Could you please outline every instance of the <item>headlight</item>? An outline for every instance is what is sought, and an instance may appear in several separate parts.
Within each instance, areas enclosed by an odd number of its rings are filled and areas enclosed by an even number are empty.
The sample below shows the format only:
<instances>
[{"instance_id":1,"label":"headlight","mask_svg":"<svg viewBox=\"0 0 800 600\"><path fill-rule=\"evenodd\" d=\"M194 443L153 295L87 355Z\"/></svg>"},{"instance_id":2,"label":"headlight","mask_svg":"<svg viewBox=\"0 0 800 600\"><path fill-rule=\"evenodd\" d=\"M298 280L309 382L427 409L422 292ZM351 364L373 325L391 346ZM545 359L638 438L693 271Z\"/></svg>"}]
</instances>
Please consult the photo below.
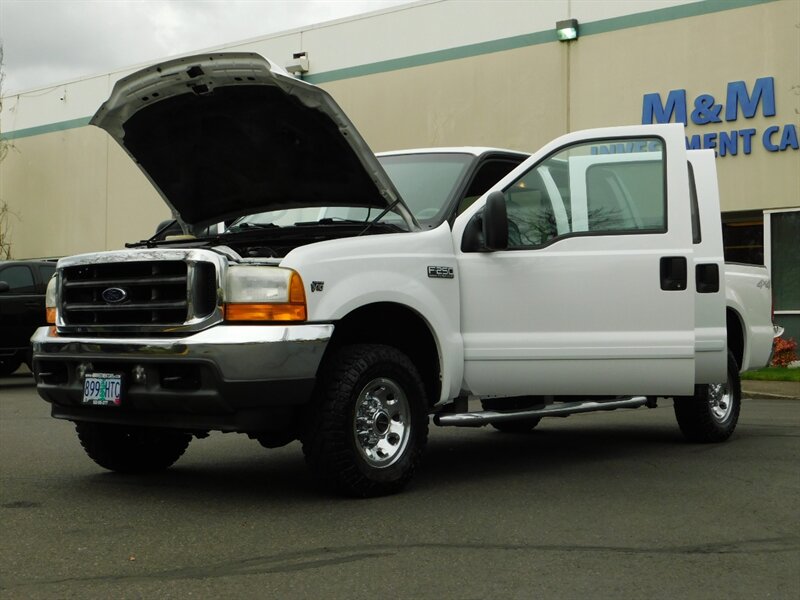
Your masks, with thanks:
<instances>
[{"instance_id":1,"label":"headlight","mask_svg":"<svg viewBox=\"0 0 800 600\"><path fill-rule=\"evenodd\" d=\"M56 324L56 296L57 282L58 280L57 275L53 275L49 281L46 290L45 298L46 316L46 322L49 324Z\"/></svg>"},{"instance_id":2,"label":"headlight","mask_svg":"<svg viewBox=\"0 0 800 600\"><path fill-rule=\"evenodd\" d=\"M293 270L275 267L235 266L228 269L226 287L225 321L304 321L307 317L306 302L302 278Z\"/></svg>"}]
</instances>

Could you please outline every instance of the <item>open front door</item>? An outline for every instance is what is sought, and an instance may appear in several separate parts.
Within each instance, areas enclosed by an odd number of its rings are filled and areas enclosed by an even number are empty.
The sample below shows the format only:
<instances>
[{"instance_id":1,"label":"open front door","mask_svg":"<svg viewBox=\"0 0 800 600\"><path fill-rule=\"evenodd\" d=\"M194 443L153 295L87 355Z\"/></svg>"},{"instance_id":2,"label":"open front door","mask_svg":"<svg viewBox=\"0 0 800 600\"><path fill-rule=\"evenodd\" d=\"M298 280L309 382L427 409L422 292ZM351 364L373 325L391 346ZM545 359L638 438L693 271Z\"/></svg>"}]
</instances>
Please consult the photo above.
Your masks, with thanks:
<instances>
[{"instance_id":1,"label":"open front door","mask_svg":"<svg viewBox=\"0 0 800 600\"><path fill-rule=\"evenodd\" d=\"M480 241L485 196L456 220L453 233L458 259L462 304L461 322L465 352L464 388L473 393L513 396L535 394L572 395L691 395L694 383L695 317L692 237L687 162L683 129L678 124L603 129L572 133L555 140L522 164L492 189L504 193L509 230L509 248L488 252Z\"/></svg>"}]
</instances>

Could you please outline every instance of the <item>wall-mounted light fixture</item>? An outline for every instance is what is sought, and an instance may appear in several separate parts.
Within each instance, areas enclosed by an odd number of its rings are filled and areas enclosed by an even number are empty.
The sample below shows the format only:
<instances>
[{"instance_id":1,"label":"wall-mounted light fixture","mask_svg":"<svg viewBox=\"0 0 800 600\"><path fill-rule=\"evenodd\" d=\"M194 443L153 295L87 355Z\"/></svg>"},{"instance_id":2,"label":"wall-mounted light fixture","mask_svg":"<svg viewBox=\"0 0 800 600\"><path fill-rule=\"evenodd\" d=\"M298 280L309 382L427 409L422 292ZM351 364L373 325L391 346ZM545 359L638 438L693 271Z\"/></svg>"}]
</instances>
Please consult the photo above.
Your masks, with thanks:
<instances>
[{"instance_id":1,"label":"wall-mounted light fixture","mask_svg":"<svg viewBox=\"0 0 800 600\"><path fill-rule=\"evenodd\" d=\"M287 63L285 67L288 72L298 77L309 70L309 61L307 52L298 52L292 54L292 60Z\"/></svg>"},{"instance_id":2,"label":"wall-mounted light fixture","mask_svg":"<svg viewBox=\"0 0 800 600\"><path fill-rule=\"evenodd\" d=\"M578 23L577 19L569 19L565 20L559 21L556 24L556 33L559 41L568 41L577 39L578 35Z\"/></svg>"}]
</instances>

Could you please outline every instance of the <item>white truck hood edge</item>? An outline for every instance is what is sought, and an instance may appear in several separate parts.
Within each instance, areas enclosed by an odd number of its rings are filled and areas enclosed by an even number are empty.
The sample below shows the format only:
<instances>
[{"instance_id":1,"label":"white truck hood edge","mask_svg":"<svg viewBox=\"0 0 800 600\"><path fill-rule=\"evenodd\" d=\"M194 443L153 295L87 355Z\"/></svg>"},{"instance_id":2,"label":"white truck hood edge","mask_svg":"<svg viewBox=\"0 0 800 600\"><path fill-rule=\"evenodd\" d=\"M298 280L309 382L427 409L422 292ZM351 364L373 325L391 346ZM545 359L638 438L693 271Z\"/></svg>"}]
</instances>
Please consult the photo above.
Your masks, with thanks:
<instances>
[{"instance_id":1,"label":"white truck hood edge","mask_svg":"<svg viewBox=\"0 0 800 600\"><path fill-rule=\"evenodd\" d=\"M188 229L263 211L316 206L358 206L385 209L397 201L396 209L414 230L418 226L370 148L343 111L325 90L294 78L272 62L255 53L217 53L175 59L140 70L118 81L109 97L89 122L105 130L126 150L166 202L179 222Z\"/></svg>"}]
</instances>

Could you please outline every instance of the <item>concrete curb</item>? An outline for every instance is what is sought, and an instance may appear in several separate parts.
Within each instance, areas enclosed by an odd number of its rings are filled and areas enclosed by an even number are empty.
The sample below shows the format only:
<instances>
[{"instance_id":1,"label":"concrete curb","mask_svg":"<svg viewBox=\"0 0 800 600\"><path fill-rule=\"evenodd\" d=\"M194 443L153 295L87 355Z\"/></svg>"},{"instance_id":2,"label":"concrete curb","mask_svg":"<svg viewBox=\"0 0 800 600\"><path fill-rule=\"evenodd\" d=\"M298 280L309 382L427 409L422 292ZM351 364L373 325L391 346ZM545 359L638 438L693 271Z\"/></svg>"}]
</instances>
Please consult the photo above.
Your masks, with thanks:
<instances>
[{"instance_id":1,"label":"concrete curb","mask_svg":"<svg viewBox=\"0 0 800 600\"><path fill-rule=\"evenodd\" d=\"M761 380L742 380L742 394L746 397L757 397L791 399L800 399L800 382L763 381Z\"/></svg>"},{"instance_id":2,"label":"concrete curb","mask_svg":"<svg viewBox=\"0 0 800 600\"><path fill-rule=\"evenodd\" d=\"M800 400L800 398L793 396L784 395L771 393L748 391L743 390L742 394L745 399L757 400L758 399L773 399L796 400Z\"/></svg>"}]
</instances>

